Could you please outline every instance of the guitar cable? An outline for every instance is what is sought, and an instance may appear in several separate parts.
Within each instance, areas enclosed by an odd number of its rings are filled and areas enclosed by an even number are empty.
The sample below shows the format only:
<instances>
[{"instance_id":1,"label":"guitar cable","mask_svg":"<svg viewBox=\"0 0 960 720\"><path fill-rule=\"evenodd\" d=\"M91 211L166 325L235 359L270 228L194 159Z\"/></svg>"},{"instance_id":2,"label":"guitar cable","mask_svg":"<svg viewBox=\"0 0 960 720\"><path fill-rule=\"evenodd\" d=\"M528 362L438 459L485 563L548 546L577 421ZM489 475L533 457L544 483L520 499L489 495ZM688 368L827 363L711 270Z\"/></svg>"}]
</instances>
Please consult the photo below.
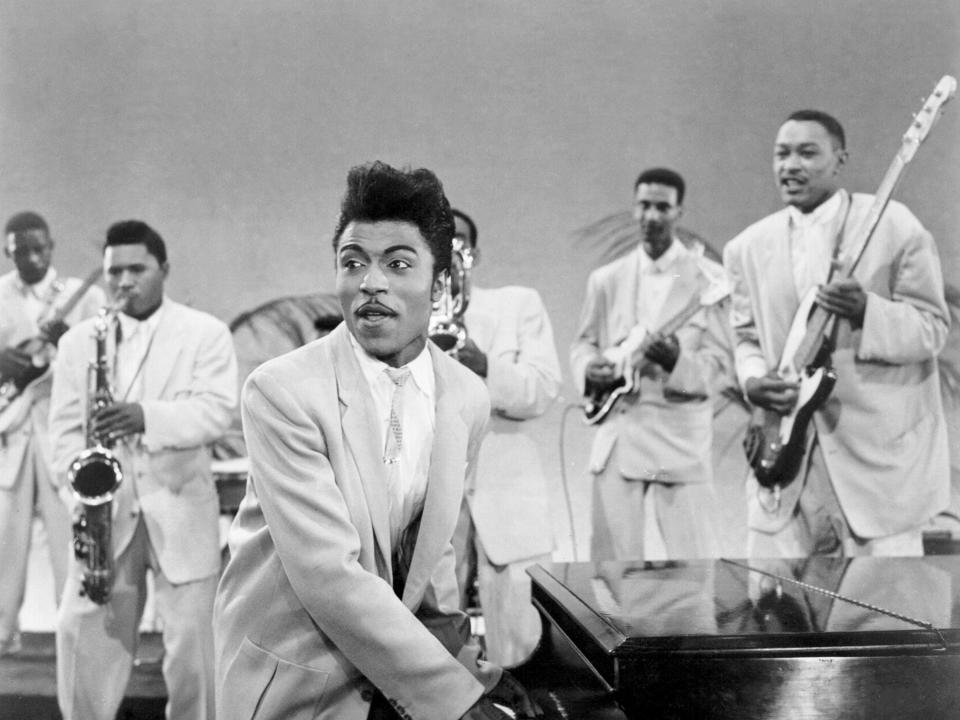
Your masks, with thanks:
<instances>
[{"instance_id":1,"label":"guitar cable","mask_svg":"<svg viewBox=\"0 0 960 720\"><path fill-rule=\"evenodd\" d=\"M559 457L561 481L564 494L574 561L579 561L575 525L566 467L565 434L566 424L568 416L572 410L584 410L584 403L566 403L562 411L559 432Z\"/></svg>"}]
</instances>

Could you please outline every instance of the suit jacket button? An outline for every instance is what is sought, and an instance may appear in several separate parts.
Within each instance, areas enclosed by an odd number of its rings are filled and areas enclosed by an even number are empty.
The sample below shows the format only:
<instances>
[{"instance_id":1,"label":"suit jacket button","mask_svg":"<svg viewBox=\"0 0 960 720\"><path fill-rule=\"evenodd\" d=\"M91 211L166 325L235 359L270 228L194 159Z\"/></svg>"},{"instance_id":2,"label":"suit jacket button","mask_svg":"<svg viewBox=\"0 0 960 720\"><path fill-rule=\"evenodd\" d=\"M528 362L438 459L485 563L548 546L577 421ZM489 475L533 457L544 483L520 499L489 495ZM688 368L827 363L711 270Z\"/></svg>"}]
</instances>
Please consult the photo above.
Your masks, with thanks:
<instances>
[{"instance_id":1,"label":"suit jacket button","mask_svg":"<svg viewBox=\"0 0 960 720\"><path fill-rule=\"evenodd\" d=\"M372 702L374 694L372 690L368 689L361 690L361 699L366 702Z\"/></svg>"}]
</instances>

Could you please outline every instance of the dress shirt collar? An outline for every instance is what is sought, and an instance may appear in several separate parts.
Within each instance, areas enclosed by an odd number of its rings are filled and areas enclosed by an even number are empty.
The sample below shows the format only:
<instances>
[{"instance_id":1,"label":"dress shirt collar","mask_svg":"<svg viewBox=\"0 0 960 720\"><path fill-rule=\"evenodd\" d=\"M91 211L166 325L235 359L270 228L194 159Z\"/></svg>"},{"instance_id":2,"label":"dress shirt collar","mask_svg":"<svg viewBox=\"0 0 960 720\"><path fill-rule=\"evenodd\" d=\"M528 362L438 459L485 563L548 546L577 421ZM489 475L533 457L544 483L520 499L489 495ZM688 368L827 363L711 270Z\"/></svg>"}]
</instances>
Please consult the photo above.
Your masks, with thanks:
<instances>
[{"instance_id":1,"label":"dress shirt collar","mask_svg":"<svg viewBox=\"0 0 960 720\"><path fill-rule=\"evenodd\" d=\"M43 278L36 283L32 284L25 283L17 272L14 272L15 286L21 294L25 296L32 295L38 299L43 299L47 297L51 290L53 284L57 278L57 272L53 267L49 267Z\"/></svg>"},{"instance_id":2,"label":"dress shirt collar","mask_svg":"<svg viewBox=\"0 0 960 720\"><path fill-rule=\"evenodd\" d=\"M435 396L435 379L432 360L429 348L425 346L421 353L412 361L406 365L417 388L432 402ZM369 386L373 387L387 377L386 370L387 364L367 354L359 344L352 333L348 333L351 347L358 361L361 370Z\"/></svg>"},{"instance_id":3,"label":"dress shirt collar","mask_svg":"<svg viewBox=\"0 0 960 720\"><path fill-rule=\"evenodd\" d=\"M640 274L659 274L664 273L684 254L685 250L684 246L674 237L668 249L656 260L652 259L641 244L639 255L640 261Z\"/></svg>"},{"instance_id":4,"label":"dress shirt collar","mask_svg":"<svg viewBox=\"0 0 960 720\"><path fill-rule=\"evenodd\" d=\"M120 325L120 329L121 337L128 340L134 337L140 332L145 332L149 335L153 334L159 324L161 315L164 311L166 305L163 298L160 305L149 317L142 321L137 319L122 312L117 314L118 321Z\"/></svg>"},{"instance_id":5,"label":"dress shirt collar","mask_svg":"<svg viewBox=\"0 0 960 720\"><path fill-rule=\"evenodd\" d=\"M790 204L787 208L792 226L799 229L806 229L817 225L826 226L835 219L841 209L843 192L838 190L831 197L809 213L804 213Z\"/></svg>"}]
</instances>

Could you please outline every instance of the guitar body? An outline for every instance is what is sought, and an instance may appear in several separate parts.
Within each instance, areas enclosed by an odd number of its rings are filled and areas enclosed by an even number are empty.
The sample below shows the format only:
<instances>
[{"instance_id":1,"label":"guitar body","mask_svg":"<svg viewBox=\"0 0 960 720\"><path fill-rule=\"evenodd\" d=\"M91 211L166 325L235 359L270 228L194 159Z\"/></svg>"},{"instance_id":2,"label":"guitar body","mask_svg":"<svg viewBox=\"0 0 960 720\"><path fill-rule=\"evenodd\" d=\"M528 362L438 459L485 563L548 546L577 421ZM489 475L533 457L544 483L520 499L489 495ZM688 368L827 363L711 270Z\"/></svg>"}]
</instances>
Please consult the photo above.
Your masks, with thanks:
<instances>
[{"instance_id":1,"label":"guitar body","mask_svg":"<svg viewBox=\"0 0 960 720\"><path fill-rule=\"evenodd\" d=\"M599 384L587 380L585 386L583 411L584 415L584 420L587 425L598 425L606 419L621 397L633 391L634 384L623 377L615 379L612 383Z\"/></svg>"},{"instance_id":2,"label":"guitar body","mask_svg":"<svg viewBox=\"0 0 960 720\"><path fill-rule=\"evenodd\" d=\"M824 403L835 385L837 377L832 368L819 367L801 375L798 401L792 412L785 416L759 407L755 412L754 421L748 429L744 441L744 445L748 460L760 485L765 488L786 487L796 479L805 450L807 429L815 411Z\"/></svg>"}]
</instances>

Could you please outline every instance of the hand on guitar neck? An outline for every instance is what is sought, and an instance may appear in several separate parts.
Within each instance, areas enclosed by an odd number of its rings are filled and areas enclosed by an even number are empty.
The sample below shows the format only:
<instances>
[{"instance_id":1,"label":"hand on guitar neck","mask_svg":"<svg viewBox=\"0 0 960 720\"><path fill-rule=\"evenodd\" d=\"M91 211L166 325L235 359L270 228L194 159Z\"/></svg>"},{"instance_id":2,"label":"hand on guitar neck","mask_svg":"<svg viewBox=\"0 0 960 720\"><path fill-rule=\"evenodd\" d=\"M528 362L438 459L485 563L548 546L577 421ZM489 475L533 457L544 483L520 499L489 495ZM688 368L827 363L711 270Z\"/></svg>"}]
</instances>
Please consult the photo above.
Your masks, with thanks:
<instances>
[{"instance_id":1,"label":"hand on guitar neck","mask_svg":"<svg viewBox=\"0 0 960 720\"><path fill-rule=\"evenodd\" d=\"M850 277L821 286L817 293L816 304L829 313L849 320L854 328L862 328L866 308L867 296L857 279Z\"/></svg>"}]
</instances>

